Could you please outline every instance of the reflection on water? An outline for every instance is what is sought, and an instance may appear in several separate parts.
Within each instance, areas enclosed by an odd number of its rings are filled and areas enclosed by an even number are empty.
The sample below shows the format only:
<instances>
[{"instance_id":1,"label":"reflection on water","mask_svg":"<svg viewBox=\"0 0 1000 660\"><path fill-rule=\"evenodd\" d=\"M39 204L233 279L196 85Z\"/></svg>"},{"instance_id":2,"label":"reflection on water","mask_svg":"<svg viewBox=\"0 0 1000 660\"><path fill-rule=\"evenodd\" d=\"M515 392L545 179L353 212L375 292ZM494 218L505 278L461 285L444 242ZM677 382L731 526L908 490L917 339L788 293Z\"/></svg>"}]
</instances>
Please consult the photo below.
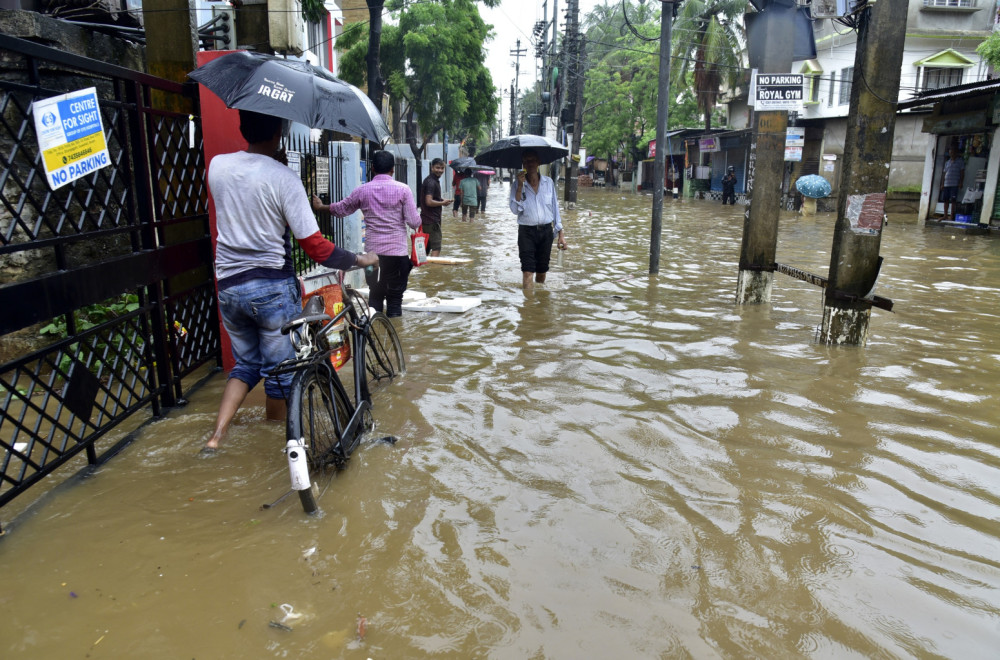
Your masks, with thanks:
<instances>
[{"instance_id":1,"label":"reflection on water","mask_svg":"<svg viewBox=\"0 0 1000 660\"><path fill-rule=\"evenodd\" d=\"M442 297L479 296L484 304L462 315L410 313L398 323L410 369L403 381L378 394L379 435L397 435L398 445L364 444L347 470L325 481L322 519L304 518L295 497L262 511L288 488L281 427L262 422L262 406L241 412L225 450L209 461L194 458L211 425L223 378L216 377L181 410L149 427L137 443L90 478L45 498L0 544L6 579L0 595L0 654L4 657L382 657L598 658L603 657L991 657L1000 637L1000 408L997 404L1000 258L996 240L893 220L882 239L883 271L879 293L896 301L895 313L874 311L867 348L829 347L814 342L822 311L819 289L777 274L771 305L734 306L743 211L707 202L665 201L660 275L648 277L650 197L584 188L578 210L565 213L569 249L543 285L526 295L520 288L514 223L494 185L486 214L472 223L445 222L443 254L473 258L469 266L424 266L412 275L411 287ZM825 276L834 217L783 216L777 260ZM356 632L359 613L369 622L364 640Z\"/></svg>"}]
</instances>

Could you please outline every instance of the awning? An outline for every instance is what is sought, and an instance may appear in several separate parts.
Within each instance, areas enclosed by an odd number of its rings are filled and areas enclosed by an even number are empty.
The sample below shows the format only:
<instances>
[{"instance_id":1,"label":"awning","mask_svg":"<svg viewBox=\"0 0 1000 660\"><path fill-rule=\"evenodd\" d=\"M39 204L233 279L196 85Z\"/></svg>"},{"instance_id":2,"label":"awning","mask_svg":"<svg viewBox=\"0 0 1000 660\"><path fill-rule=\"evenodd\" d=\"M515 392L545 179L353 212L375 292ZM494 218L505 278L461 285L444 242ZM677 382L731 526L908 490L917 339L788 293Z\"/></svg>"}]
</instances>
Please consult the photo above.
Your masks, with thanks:
<instances>
[{"instance_id":1,"label":"awning","mask_svg":"<svg viewBox=\"0 0 1000 660\"><path fill-rule=\"evenodd\" d=\"M913 66L920 67L947 68L966 68L974 66L976 62L958 52L953 49L949 48L921 60L914 62Z\"/></svg>"},{"instance_id":2,"label":"awning","mask_svg":"<svg viewBox=\"0 0 1000 660\"><path fill-rule=\"evenodd\" d=\"M817 75L823 73L823 69L816 59L812 59L804 62L799 72L806 75Z\"/></svg>"}]
</instances>

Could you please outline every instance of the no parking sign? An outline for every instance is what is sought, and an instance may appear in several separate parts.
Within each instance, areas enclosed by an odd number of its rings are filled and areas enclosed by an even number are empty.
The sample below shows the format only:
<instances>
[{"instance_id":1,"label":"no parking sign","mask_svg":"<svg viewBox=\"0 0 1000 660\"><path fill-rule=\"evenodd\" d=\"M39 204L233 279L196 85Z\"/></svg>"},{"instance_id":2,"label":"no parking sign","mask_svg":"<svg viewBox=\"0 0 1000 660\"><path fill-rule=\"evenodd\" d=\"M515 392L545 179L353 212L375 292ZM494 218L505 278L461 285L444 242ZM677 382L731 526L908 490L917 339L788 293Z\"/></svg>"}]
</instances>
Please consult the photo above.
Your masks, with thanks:
<instances>
[{"instance_id":1,"label":"no parking sign","mask_svg":"<svg viewBox=\"0 0 1000 660\"><path fill-rule=\"evenodd\" d=\"M51 188L55 189L110 164L98 102L96 88L92 87L34 102L32 108L35 128L46 176Z\"/></svg>"}]
</instances>

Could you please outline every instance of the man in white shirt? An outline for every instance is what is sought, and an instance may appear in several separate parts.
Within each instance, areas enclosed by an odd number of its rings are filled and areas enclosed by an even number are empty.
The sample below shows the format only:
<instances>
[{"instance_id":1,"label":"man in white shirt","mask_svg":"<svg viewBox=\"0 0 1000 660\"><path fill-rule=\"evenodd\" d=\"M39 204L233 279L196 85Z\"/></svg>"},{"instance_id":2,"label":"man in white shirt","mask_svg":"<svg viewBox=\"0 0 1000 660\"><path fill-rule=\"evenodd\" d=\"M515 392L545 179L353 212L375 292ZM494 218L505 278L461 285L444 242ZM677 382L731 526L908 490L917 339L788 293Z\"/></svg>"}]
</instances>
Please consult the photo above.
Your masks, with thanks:
<instances>
[{"instance_id":1,"label":"man in white shirt","mask_svg":"<svg viewBox=\"0 0 1000 660\"><path fill-rule=\"evenodd\" d=\"M522 156L523 169L518 173L516 182L511 186L510 210L518 216L518 245L522 274L522 287L527 290L532 287L532 281L543 283L549 270L550 254L553 241L557 239L558 249L565 249L567 245L564 236L555 187L552 179L539 173L539 157L533 150L525 150Z\"/></svg>"}]
</instances>

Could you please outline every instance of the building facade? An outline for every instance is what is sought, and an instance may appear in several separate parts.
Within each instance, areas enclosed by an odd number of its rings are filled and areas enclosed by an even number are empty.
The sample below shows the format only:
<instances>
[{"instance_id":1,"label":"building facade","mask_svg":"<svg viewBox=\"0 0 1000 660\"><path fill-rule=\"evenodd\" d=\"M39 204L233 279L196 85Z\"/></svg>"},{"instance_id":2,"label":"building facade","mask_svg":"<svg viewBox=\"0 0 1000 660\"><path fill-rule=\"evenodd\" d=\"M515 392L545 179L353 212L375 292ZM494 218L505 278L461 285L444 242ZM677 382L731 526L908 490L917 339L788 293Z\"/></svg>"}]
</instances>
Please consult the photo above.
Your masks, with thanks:
<instances>
[{"instance_id":1,"label":"building facade","mask_svg":"<svg viewBox=\"0 0 1000 660\"><path fill-rule=\"evenodd\" d=\"M990 69L975 50L990 35L997 21L998 3L994 0L909 0L909 5L898 101L903 102L927 91L986 80ZM811 163L804 159L800 168L803 174L816 172L829 178L836 191L839 182L841 161L848 122L854 120L849 115L851 86L855 81L854 67L857 35L854 31L829 18L813 21L817 55L815 59L793 62L792 72L805 75L804 108L798 119L800 124L808 128L806 150L817 155L819 159ZM927 149L931 136L922 130L926 107L902 111L897 117L889 181L890 198L915 200L923 179Z\"/></svg>"}]
</instances>

